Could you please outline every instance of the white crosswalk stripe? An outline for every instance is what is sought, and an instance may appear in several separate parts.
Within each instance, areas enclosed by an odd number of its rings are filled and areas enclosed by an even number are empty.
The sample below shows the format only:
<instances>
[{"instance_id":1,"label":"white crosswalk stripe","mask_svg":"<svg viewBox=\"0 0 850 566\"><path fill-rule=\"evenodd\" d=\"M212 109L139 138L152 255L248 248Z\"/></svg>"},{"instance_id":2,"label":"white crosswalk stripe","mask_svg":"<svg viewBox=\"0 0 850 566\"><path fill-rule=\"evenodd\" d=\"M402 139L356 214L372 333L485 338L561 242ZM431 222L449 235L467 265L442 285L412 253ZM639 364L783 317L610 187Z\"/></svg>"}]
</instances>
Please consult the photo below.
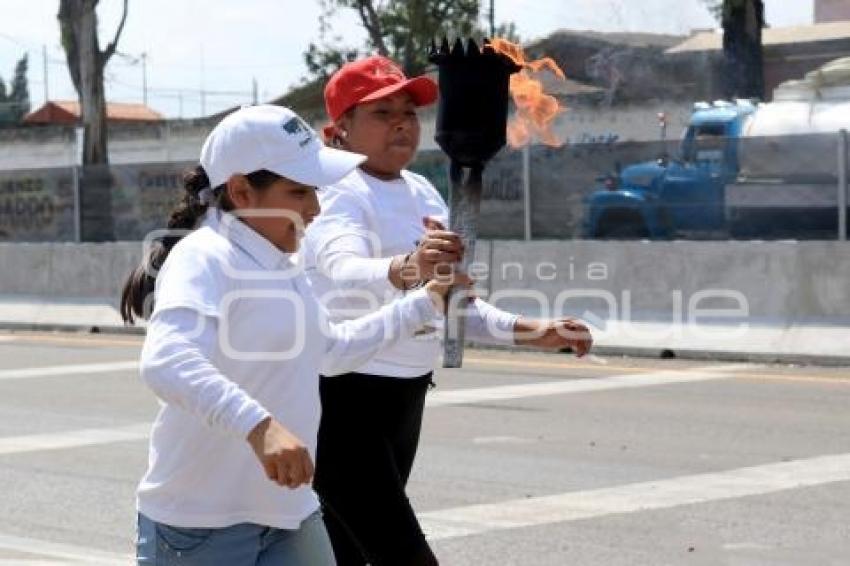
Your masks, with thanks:
<instances>
[{"instance_id":1,"label":"white crosswalk stripe","mask_svg":"<svg viewBox=\"0 0 850 566\"><path fill-rule=\"evenodd\" d=\"M752 365L728 364L688 369L617 375L600 378L586 378L480 388L471 388L442 391L438 389L426 398L426 406L433 407L500 401L529 397L560 395L629 388L690 383L734 377L736 371L753 367Z\"/></svg>"},{"instance_id":2,"label":"white crosswalk stripe","mask_svg":"<svg viewBox=\"0 0 850 566\"><path fill-rule=\"evenodd\" d=\"M147 423L137 423L130 425L112 428L96 428L9 437L0 437L0 455L73 448L147 439L151 425Z\"/></svg>"},{"instance_id":3,"label":"white crosswalk stripe","mask_svg":"<svg viewBox=\"0 0 850 566\"><path fill-rule=\"evenodd\" d=\"M6 380L62 376L79 375L125 371L134 371L138 370L139 365L138 361L132 360L130 361L125 361L85 364L63 365L35 368L14 369L0 370L0 380Z\"/></svg>"},{"instance_id":4,"label":"white crosswalk stripe","mask_svg":"<svg viewBox=\"0 0 850 566\"><path fill-rule=\"evenodd\" d=\"M418 517L430 539L448 539L510 529L536 526L601 517L607 515L631 513L766 494L787 490L850 480L850 454L837 454L743 468L714 473L699 474L605 488L461 507L422 513Z\"/></svg>"}]
</instances>

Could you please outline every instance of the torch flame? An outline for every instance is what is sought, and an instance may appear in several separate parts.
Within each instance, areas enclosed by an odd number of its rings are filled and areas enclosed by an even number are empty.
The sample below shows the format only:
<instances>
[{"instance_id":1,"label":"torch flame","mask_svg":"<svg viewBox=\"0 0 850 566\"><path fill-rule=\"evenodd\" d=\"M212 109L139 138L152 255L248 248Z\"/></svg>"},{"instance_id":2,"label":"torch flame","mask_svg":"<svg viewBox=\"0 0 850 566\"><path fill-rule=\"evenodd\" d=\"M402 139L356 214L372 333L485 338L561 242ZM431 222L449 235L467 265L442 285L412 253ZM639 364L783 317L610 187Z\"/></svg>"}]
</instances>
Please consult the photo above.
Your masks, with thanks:
<instances>
[{"instance_id":1,"label":"torch flame","mask_svg":"<svg viewBox=\"0 0 850 566\"><path fill-rule=\"evenodd\" d=\"M532 137L536 137L545 144L557 147L564 143L552 132L552 123L557 116L566 110L553 96L545 93L542 82L531 74L548 70L561 80L565 80L565 75L554 60L548 57L532 61L528 60L521 46L500 38L494 38L489 45L496 53L504 54L522 69L510 77L510 92L518 110L507 126L507 140L512 147L517 148L529 143Z\"/></svg>"}]
</instances>

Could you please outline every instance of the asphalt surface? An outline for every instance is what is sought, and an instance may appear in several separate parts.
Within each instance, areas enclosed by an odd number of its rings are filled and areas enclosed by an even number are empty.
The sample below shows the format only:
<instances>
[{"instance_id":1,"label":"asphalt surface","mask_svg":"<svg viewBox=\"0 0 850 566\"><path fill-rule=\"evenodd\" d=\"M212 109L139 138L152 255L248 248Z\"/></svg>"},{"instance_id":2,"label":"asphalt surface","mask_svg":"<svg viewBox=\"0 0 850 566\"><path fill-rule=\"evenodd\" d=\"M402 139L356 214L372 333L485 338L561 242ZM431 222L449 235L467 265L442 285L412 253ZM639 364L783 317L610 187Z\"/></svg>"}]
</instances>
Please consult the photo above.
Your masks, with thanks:
<instances>
[{"instance_id":1,"label":"asphalt surface","mask_svg":"<svg viewBox=\"0 0 850 566\"><path fill-rule=\"evenodd\" d=\"M850 374L847 369L615 358L580 361L561 355L468 351L463 370L438 370L436 390L430 395L421 448L408 491L443 565L850 565ZM131 564L135 526L134 488L147 462L146 430L157 410L157 401L138 379L131 363L138 358L141 337L0 332L0 564Z\"/></svg>"}]
</instances>

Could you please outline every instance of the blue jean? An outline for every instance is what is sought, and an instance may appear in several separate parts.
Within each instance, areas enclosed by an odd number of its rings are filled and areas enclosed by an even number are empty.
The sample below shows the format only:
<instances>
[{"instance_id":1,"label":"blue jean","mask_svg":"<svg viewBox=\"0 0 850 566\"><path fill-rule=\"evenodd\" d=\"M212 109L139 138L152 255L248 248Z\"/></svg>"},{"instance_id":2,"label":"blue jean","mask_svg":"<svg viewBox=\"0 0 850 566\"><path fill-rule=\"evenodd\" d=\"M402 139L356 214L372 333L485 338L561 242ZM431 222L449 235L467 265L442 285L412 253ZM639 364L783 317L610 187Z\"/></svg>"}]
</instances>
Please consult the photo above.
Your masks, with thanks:
<instances>
[{"instance_id":1,"label":"blue jean","mask_svg":"<svg viewBox=\"0 0 850 566\"><path fill-rule=\"evenodd\" d=\"M250 523L242 523L223 528L189 528L175 527L156 522L141 514L138 519L137 562L142 566L336 566L333 552L320 512L317 511L302 522L298 530L278 529Z\"/></svg>"}]
</instances>

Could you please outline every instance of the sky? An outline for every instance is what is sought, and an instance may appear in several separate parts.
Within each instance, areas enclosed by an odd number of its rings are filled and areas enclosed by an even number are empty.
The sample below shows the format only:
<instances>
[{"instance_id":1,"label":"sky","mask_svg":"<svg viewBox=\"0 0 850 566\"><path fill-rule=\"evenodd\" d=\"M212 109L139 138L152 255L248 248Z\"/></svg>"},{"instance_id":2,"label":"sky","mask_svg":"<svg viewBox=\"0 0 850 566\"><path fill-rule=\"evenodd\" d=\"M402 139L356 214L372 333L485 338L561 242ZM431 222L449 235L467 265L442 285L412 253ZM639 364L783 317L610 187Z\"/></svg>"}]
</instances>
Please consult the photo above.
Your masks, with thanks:
<instances>
[{"instance_id":1,"label":"sky","mask_svg":"<svg viewBox=\"0 0 850 566\"><path fill-rule=\"evenodd\" d=\"M279 96L298 84L307 72L302 57L309 43L319 40L319 0L130 0L126 25L118 45L119 54L113 56L106 68L107 99L118 102L143 102L143 66L146 70L149 106L169 117L192 117L213 113L253 99L253 83L256 79L258 98L261 102ZM717 27L701 0L494 0L497 22L514 21L523 41L546 36L559 29L606 31L636 31L688 35L691 30ZM0 76L9 84L16 61L27 52L29 56L29 88L33 109L45 101L45 84L50 100L76 99L61 48L57 20L58 0L0 0ZM812 23L814 0L765 0L768 24L774 27ZM98 9L101 49L112 39L121 13L122 0L101 0ZM353 11L344 9L332 18L334 33L342 36L346 44L361 46L365 35Z\"/></svg>"}]
</instances>

